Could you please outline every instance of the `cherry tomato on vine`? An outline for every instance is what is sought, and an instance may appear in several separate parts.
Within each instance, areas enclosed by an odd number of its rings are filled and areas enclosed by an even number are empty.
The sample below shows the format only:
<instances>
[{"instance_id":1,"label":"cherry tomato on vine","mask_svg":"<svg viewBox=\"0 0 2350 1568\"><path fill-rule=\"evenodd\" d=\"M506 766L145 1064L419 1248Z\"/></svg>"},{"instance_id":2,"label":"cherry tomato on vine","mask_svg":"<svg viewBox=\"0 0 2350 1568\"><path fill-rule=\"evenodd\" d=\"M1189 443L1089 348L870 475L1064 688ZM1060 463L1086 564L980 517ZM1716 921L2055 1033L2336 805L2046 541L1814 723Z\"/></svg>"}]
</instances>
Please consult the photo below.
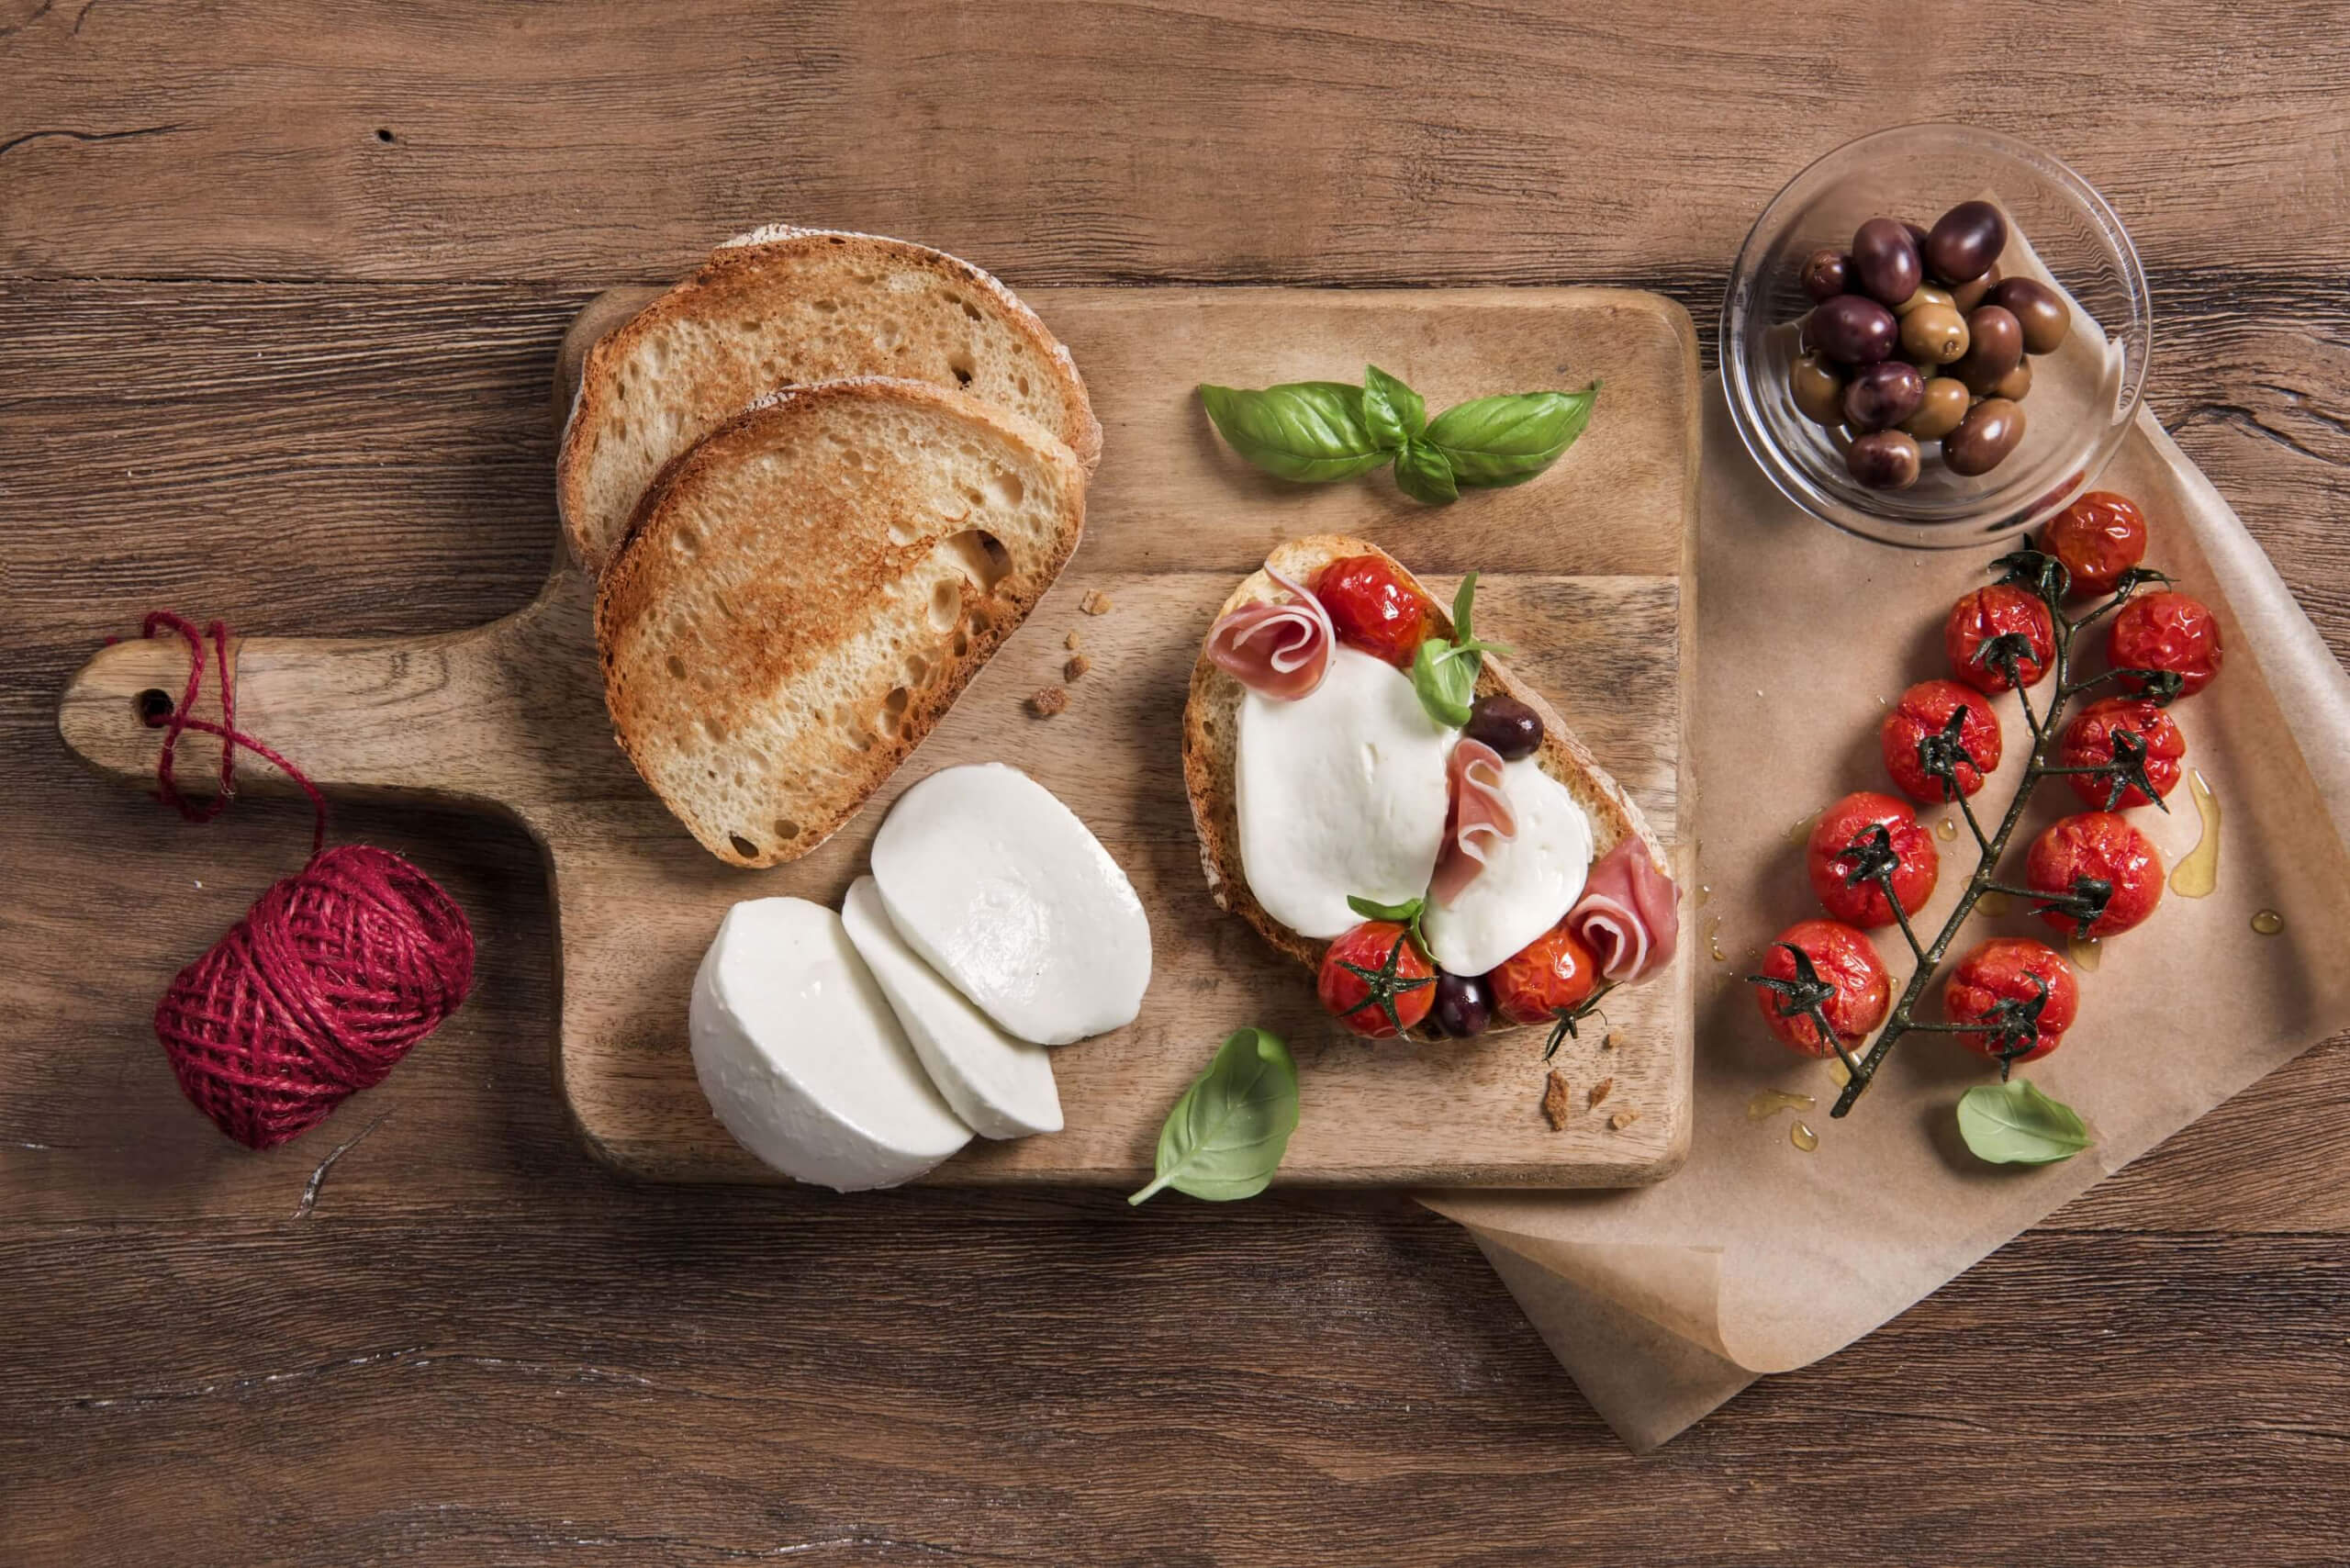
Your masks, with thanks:
<instances>
[{"instance_id":1,"label":"cherry tomato on vine","mask_svg":"<svg viewBox=\"0 0 2350 1568\"><path fill-rule=\"evenodd\" d=\"M2180 696L2190 696L2206 688L2218 674L2223 657L2219 622L2206 605L2184 594L2165 590L2148 593L2129 601L2116 613L2109 640L2109 658L2115 668L2140 668L2175 672L2181 678ZM2133 689L2143 684L2125 681Z\"/></svg>"},{"instance_id":2,"label":"cherry tomato on vine","mask_svg":"<svg viewBox=\"0 0 2350 1568\"><path fill-rule=\"evenodd\" d=\"M2070 935L2101 937L2126 931L2141 924L2160 902L2165 871L2158 853L2144 834L2120 814L2097 810L2063 818L2042 833L2030 846L2026 861L2026 885L2048 906L2038 911L2052 927Z\"/></svg>"},{"instance_id":3,"label":"cherry tomato on vine","mask_svg":"<svg viewBox=\"0 0 2350 1568\"><path fill-rule=\"evenodd\" d=\"M1571 1013L1589 999L1598 984L1598 960L1593 950L1563 924L1556 926L1505 960L1487 976L1495 1009L1511 1023L1525 1025L1553 1022L1563 1013Z\"/></svg>"},{"instance_id":4,"label":"cherry tomato on vine","mask_svg":"<svg viewBox=\"0 0 2350 1568\"><path fill-rule=\"evenodd\" d=\"M1883 1022L1891 1005L1890 980L1869 938L1851 925L1830 920L1808 920L1782 931L1766 954L1759 975L1748 977L1755 984L1758 1008L1773 1034L1792 1048L1807 1056L1825 1057L1834 1053L1804 1004L1816 998L1833 1031L1848 1049L1857 1046Z\"/></svg>"},{"instance_id":5,"label":"cherry tomato on vine","mask_svg":"<svg viewBox=\"0 0 2350 1568\"><path fill-rule=\"evenodd\" d=\"M2112 593L2122 572L2139 564L2145 553L2148 532L2145 518L2135 503L2116 492L2096 491L2082 496L2043 526L2038 548L2059 560L2068 570L2073 595L2098 596Z\"/></svg>"},{"instance_id":6,"label":"cherry tomato on vine","mask_svg":"<svg viewBox=\"0 0 2350 1568\"><path fill-rule=\"evenodd\" d=\"M1955 678L1987 695L2009 689L2011 684L2000 665L1986 654L1986 645L2002 637L2020 637L2016 660L2023 687L2033 687L2043 678L2054 656L2054 626L2048 606L2020 584L1998 583L1972 591L1957 600L1949 613L1944 631L1944 647Z\"/></svg>"},{"instance_id":7,"label":"cherry tomato on vine","mask_svg":"<svg viewBox=\"0 0 2350 1568\"><path fill-rule=\"evenodd\" d=\"M2080 992L2070 964L2046 944L2030 938L1998 937L1980 943L1961 959L1944 990L1944 1014L1951 1022L1964 1024L1987 1020L1990 1026L1954 1036L1964 1047L1992 1059L2016 1063L2033 1061L2053 1051L2076 1017Z\"/></svg>"},{"instance_id":8,"label":"cherry tomato on vine","mask_svg":"<svg viewBox=\"0 0 2350 1568\"><path fill-rule=\"evenodd\" d=\"M2135 755L2154 794L2124 778L2071 773L2065 778L2090 811L2115 811L2151 804L2154 799L2167 797L2181 778L2186 745L2176 722L2163 707L2148 700L2118 697L2101 700L2078 713L2062 734L2054 758L2057 766L2068 767L2105 767Z\"/></svg>"},{"instance_id":9,"label":"cherry tomato on vine","mask_svg":"<svg viewBox=\"0 0 2350 1568\"><path fill-rule=\"evenodd\" d=\"M1404 925L1391 922L1369 922L1354 926L1333 941L1326 952L1317 977L1317 996L1326 1009L1356 1034L1370 1038L1391 1037L1415 1025L1427 1015L1436 996L1434 968L1413 943Z\"/></svg>"},{"instance_id":10,"label":"cherry tomato on vine","mask_svg":"<svg viewBox=\"0 0 2350 1568\"><path fill-rule=\"evenodd\" d=\"M1329 616L1340 641L1399 667L1407 667L1433 625L1432 606L1424 595L1401 578L1391 564L1373 554L1341 557L1326 565L1313 589Z\"/></svg>"},{"instance_id":11,"label":"cherry tomato on vine","mask_svg":"<svg viewBox=\"0 0 2350 1568\"><path fill-rule=\"evenodd\" d=\"M1985 772L1998 768L2003 752L2003 736L1998 717L1982 693L1951 679L1933 679L1908 687L1885 720L1881 731L1882 752L1888 771L1897 787L1916 801L1933 805L1948 801L1943 778L1930 772L1919 751L1921 742L1946 757L1960 796L1971 797L1982 788ZM1950 732L1951 722L1962 708L1966 713L1955 734Z\"/></svg>"},{"instance_id":12,"label":"cherry tomato on vine","mask_svg":"<svg viewBox=\"0 0 2350 1568\"><path fill-rule=\"evenodd\" d=\"M1826 911L1836 919L1864 929L1891 925L1896 919L1875 871L1881 866L1888 869L1904 913L1914 914L1930 896L1938 880L1939 857L1930 831L1919 823L1910 804L1886 794L1861 790L1841 799L1822 812L1809 836L1806 858L1811 886ZM1874 830L1885 828L1882 843Z\"/></svg>"}]
</instances>

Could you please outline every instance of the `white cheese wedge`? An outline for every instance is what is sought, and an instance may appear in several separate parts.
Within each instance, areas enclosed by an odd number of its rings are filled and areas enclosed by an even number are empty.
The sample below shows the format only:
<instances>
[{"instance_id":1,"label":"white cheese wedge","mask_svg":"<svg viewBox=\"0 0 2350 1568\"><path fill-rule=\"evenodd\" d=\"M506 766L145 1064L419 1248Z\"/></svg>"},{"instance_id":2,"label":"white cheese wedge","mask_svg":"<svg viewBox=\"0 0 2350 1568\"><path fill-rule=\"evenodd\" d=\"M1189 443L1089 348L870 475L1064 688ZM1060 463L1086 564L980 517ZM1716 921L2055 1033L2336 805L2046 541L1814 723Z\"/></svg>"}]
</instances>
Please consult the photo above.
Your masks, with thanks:
<instances>
[{"instance_id":1,"label":"white cheese wedge","mask_svg":"<svg viewBox=\"0 0 2350 1568\"><path fill-rule=\"evenodd\" d=\"M841 913L847 935L872 973L935 1086L957 1114L982 1137L1004 1140L1061 1130L1064 1121L1048 1050L1005 1035L909 947L891 924L874 878L865 876L850 886Z\"/></svg>"},{"instance_id":2,"label":"white cheese wedge","mask_svg":"<svg viewBox=\"0 0 2350 1568\"><path fill-rule=\"evenodd\" d=\"M1241 706L1235 782L1242 868L1251 893L1273 918L1310 939L1334 938L1363 919L1347 905L1351 894L1382 903L1404 902L1426 892L1440 849L1449 804L1447 757L1456 734L1428 716L1406 675L1360 650L1340 646L1319 687L1301 700L1281 700L1249 693Z\"/></svg>"},{"instance_id":3,"label":"white cheese wedge","mask_svg":"<svg viewBox=\"0 0 2350 1568\"><path fill-rule=\"evenodd\" d=\"M911 948L1005 1031L1022 1040L1057 1046L1117 1028L1136 1018L1150 977L1151 947L1147 915L1125 875L1081 821L1045 788L1016 768L990 764L949 767L916 784L901 798L875 837L870 865L890 922Z\"/></svg>"},{"instance_id":4,"label":"white cheese wedge","mask_svg":"<svg viewBox=\"0 0 2350 1568\"><path fill-rule=\"evenodd\" d=\"M691 1055L702 1090L722 1125L754 1155L794 1179L846 1192L893 1185L921 1174L961 1148L972 1135L936 1091L878 987L833 911L800 899L777 898L738 902L729 911L697 974L688 1012Z\"/></svg>"},{"instance_id":5,"label":"white cheese wedge","mask_svg":"<svg viewBox=\"0 0 2350 1568\"><path fill-rule=\"evenodd\" d=\"M1422 926L1433 958L1442 969L1461 975L1485 974L1557 924L1581 895L1592 860L1593 836L1588 818L1563 785L1547 775L1531 757L1505 764L1502 791L1517 819L1516 835L1491 846L1484 867L1449 906L1430 901Z\"/></svg>"}]
</instances>

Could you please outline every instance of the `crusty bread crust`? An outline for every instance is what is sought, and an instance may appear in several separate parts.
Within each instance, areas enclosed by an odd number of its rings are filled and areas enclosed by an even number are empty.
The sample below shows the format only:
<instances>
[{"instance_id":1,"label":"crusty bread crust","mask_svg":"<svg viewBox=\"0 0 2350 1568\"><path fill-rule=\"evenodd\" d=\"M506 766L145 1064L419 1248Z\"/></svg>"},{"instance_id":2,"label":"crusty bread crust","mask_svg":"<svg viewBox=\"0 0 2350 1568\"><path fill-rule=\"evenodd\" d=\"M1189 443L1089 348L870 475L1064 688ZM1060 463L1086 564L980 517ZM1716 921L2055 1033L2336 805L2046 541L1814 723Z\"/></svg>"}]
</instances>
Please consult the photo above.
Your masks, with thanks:
<instances>
[{"instance_id":1,"label":"crusty bread crust","mask_svg":"<svg viewBox=\"0 0 2350 1568\"><path fill-rule=\"evenodd\" d=\"M957 257L906 241L869 235L771 226L719 246L699 270L596 342L586 355L556 459L557 510L576 557L593 573L607 568L625 536L621 515L599 498L599 460L607 442L645 442L643 431L615 435L625 416L627 373L650 338L691 323L758 322L784 301L796 299L800 270L819 259L878 277L923 273L985 302L992 323L1005 330L1048 381L1058 417L1040 421L1068 446L1089 475L1098 461L1102 435L1073 358L1034 313L994 276ZM703 434L779 386L755 370L756 354L745 352L725 364L705 364L689 375L674 365L655 367L662 415L676 420L671 462ZM816 373L783 377L784 384L872 374L923 379L940 386L970 385L971 366L950 373L951 356L942 344L903 344L892 363L878 363L823 343L794 344Z\"/></svg>"},{"instance_id":2,"label":"crusty bread crust","mask_svg":"<svg viewBox=\"0 0 2350 1568\"><path fill-rule=\"evenodd\" d=\"M1207 658L1204 639L1192 676L1184 716L1183 759L1185 780L1209 888L1219 907L1241 916L1272 946L1313 972L1318 969L1328 942L1309 939L1270 915L1249 890L1240 857L1234 767L1244 686ZM1591 820L1595 857L1608 853L1627 836L1638 836L1661 871L1671 872L1667 855L1636 806L1540 694L1511 673L1504 662L1489 655L1482 660L1477 693L1505 693L1532 707L1542 718L1545 736L1536 758L1543 770L1564 786ZM1437 605L1436 620L1448 636L1452 625L1444 607L1405 567L1371 543L1340 535L1317 535L1288 541L1269 554L1267 566L1308 587L1329 561L1346 556L1376 555ZM1218 610L1216 620L1249 600L1275 599L1281 590L1261 568L1243 580ZM1481 623L1480 633L1505 642L1505 629Z\"/></svg>"}]
</instances>

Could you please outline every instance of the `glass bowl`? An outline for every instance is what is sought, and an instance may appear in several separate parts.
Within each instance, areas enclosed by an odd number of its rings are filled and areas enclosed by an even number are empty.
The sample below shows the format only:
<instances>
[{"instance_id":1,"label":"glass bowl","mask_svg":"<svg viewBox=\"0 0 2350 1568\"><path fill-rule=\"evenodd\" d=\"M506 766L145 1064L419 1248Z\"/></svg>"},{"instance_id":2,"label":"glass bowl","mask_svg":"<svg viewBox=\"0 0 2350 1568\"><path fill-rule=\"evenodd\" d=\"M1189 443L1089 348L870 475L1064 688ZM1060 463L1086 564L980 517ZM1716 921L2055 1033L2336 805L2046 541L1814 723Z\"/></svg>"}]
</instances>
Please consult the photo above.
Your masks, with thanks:
<instances>
[{"instance_id":1,"label":"glass bowl","mask_svg":"<svg viewBox=\"0 0 2350 1568\"><path fill-rule=\"evenodd\" d=\"M2140 404L2151 345L2150 301L2139 259L2121 224L2099 195L2065 164L2009 136L1960 125L1927 124L1885 130L1841 146L1805 169L1766 206L1739 252L1724 303L1718 336L1726 396L1741 441L1775 486L1795 503L1832 526L1882 543L1924 549L1979 545L2033 528L2088 488L2116 451ZM1920 477L1904 490L1871 490L1852 478L1844 462L1849 437L1807 420L1794 404L1787 376L1811 303L1797 281L1802 261L1818 247L1847 250L1860 223L1885 215L1928 226L1953 205L1975 198L1992 200L2009 218L2009 239L1998 263L2003 275L2031 274L2055 285L2074 304L2073 330L2053 353L2033 357L2023 439L2005 461L1984 476L1959 476L1942 464L1938 442L1921 442Z\"/></svg>"}]
</instances>

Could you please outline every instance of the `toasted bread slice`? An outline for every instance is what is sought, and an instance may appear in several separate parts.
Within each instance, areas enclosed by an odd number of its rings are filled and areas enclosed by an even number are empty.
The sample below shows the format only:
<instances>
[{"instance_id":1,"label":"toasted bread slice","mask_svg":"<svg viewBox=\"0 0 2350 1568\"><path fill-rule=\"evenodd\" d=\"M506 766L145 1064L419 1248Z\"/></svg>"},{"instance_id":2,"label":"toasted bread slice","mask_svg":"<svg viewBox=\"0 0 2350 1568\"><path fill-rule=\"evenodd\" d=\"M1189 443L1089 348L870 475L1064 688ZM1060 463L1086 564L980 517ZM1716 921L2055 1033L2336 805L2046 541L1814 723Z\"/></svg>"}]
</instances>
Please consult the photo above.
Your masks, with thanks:
<instances>
[{"instance_id":1,"label":"toasted bread slice","mask_svg":"<svg viewBox=\"0 0 2350 1568\"><path fill-rule=\"evenodd\" d=\"M608 567L643 493L664 465L753 402L787 386L867 375L898 376L955 388L1032 420L1061 439L1089 472L1099 455L1101 434L1074 362L1036 317L990 274L956 258L903 241L777 227L755 231L721 248L694 274L596 343L587 354L557 460L557 505L575 555L593 573Z\"/></svg>"},{"instance_id":2,"label":"toasted bread slice","mask_svg":"<svg viewBox=\"0 0 2350 1568\"><path fill-rule=\"evenodd\" d=\"M1240 855L1234 765L1245 687L1205 656L1204 643L1192 676L1185 711L1183 752L1185 777L1207 882L1219 907L1242 916L1267 942L1310 970L1318 969L1328 942L1307 938L1269 914L1249 890ZM1500 659L1484 656L1476 688L1478 694L1505 693L1528 704L1542 717L1545 736L1536 756L1540 768L1565 787L1592 823L1595 860L1631 835L1642 841L1660 870L1670 870L1668 857L1635 805L1539 692L1516 678ZM1318 535L1289 541L1270 553L1268 566L1309 587L1330 560L1370 554L1388 562L1402 581L1420 588L1412 574L1373 544L1339 535ZM1263 568L1245 578L1216 613L1218 619L1248 600L1275 599L1281 592ZM1452 626L1437 596L1421 588L1433 605L1441 633L1449 636ZM1479 622L1480 632L1505 641L1506 629Z\"/></svg>"},{"instance_id":3,"label":"toasted bread slice","mask_svg":"<svg viewBox=\"0 0 2350 1568\"><path fill-rule=\"evenodd\" d=\"M1058 438L1018 415L922 382L871 378L825 382L782 393L723 425L666 466L640 506L624 547L600 582L595 614L608 703L619 742L647 782L707 849L733 864L758 867L797 858L837 829L916 746L977 670L1033 608L1075 549L1083 525L1084 474Z\"/></svg>"}]
</instances>

